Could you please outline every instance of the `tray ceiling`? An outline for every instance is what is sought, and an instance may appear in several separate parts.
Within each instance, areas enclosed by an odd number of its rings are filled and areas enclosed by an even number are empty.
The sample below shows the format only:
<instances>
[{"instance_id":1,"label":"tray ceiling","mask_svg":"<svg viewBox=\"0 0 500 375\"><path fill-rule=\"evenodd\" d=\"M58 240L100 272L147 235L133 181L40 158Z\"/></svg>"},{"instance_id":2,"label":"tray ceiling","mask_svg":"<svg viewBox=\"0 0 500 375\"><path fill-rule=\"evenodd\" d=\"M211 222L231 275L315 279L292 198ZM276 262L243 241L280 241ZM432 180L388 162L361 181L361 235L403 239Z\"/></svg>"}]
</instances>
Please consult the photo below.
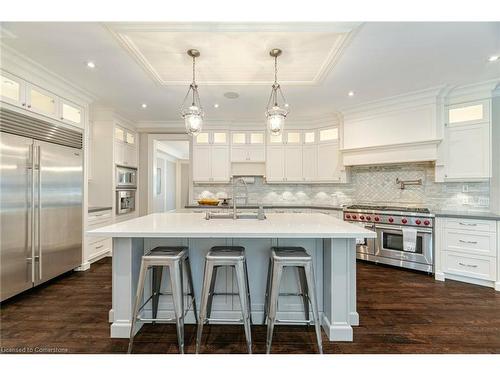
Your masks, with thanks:
<instances>
[{"instance_id":1,"label":"tray ceiling","mask_svg":"<svg viewBox=\"0 0 500 375\"><path fill-rule=\"evenodd\" d=\"M169 26L148 23L140 24L108 24L109 29L122 45L150 75L156 81L162 85L185 85L191 81L192 61L186 54L187 49L196 48L202 53L197 60L197 82L203 85L268 85L273 79L273 60L269 55L270 48L280 48L284 51L278 62L278 77L280 82L287 85L315 85L321 83L329 71L333 69L337 60L348 43L356 24L345 24L341 27L329 25L312 26L282 25L274 27L240 28L234 24L215 28L211 24L193 26L177 24Z\"/></svg>"}]
</instances>

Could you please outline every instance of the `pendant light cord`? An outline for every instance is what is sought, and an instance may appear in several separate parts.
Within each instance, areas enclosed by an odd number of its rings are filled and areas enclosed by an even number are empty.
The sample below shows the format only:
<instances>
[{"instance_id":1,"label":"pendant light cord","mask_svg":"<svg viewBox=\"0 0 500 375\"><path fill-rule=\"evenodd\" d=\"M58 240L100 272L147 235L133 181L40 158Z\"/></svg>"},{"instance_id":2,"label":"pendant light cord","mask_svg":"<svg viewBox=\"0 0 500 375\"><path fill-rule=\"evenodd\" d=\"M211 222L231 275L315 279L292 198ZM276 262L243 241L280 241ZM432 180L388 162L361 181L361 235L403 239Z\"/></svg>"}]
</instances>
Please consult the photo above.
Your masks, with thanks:
<instances>
[{"instance_id":1,"label":"pendant light cord","mask_svg":"<svg viewBox=\"0 0 500 375\"><path fill-rule=\"evenodd\" d=\"M193 78L192 85L193 90L192 91L192 106L195 106L195 90L196 86L195 79L195 58L193 55L192 73Z\"/></svg>"}]
</instances>

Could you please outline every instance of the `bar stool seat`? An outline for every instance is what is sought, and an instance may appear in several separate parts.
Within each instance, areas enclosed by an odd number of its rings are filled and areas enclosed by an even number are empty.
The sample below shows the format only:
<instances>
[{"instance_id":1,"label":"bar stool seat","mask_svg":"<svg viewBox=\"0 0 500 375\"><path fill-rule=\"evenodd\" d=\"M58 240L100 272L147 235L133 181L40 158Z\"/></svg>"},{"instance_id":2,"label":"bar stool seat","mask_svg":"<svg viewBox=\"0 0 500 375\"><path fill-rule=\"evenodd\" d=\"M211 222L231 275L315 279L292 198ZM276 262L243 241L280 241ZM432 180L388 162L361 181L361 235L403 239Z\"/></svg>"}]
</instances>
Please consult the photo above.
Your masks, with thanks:
<instances>
[{"instance_id":1,"label":"bar stool seat","mask_svg":"<svg viewBox=\"0 0 500 375\"><path fill-rule=\"evenodd\" d=\"M245 255L245 248L240 246L213 246L206 255L204 277L201 300L200 312L198 324L196 344L196 354L200 351L202 333L204 324L212 322L243 323L247 344L248 353L252 353L251 327L251 305L247 267ZM219 319L215 319L211 318L213 299L214 295L230 295L234 293L217 293L215 290L217 271L220 267L230 267L234 268L238 286L238 292L241 308L242 318L237 320Z\"/></svg>"},{"instance_id":2,"label":"bar stool seat","mask_svg":"<svg viewBox=\"0 0 500 375\"><path fill-rule=\"evenodd\" d=\"M309 317L309 303L313 314L313 321L315 328L319 353L323 354L320 323L319 318L319 311L316 293L312 258L303 247L272 247L268 271L264 311L264 325L267 321L267 330L266 351L269 355L271 348L274 326L276 322L291 323L304 323L308 325L312 322ZM279 320L276 318L277 312L278 300L280 295L289 295L301 296L303 301L304 307L305 320ZM301 292L295 294L293 293L279 294L281 278L285 267L296 267L299 274L299 281Z\"/></svg>"},{"instance_id":3,"label":"bar stool seat","mask_svg":"<svg viewBox=\"0 0 500 375\"><path fill-rule=\"evenodd\" d=\"M146 323L157 323L176 322L179 350L182 355L184 352L184 318L190 306L185 311L184 306L184 270L186 271L189 289L188 295L191 296L191 301L196 322L198 322L191 269L189 261L188 248L184 246L161 246L153 249L142 257L136 296L134 304L130 334L128 353L131 353L136 326L138 321ZM172 295L173 299L175 318L157 318L159 299L161 295ZM161 288L162 272L164 267L169 269L170 278L172 293L162 293ZM143 303L144 287L147 276L147 271L152 268L152 295ZM141 317L140 313L150 300L152 303L152 318L147 318Z\"/></svg>"}]
</instances>

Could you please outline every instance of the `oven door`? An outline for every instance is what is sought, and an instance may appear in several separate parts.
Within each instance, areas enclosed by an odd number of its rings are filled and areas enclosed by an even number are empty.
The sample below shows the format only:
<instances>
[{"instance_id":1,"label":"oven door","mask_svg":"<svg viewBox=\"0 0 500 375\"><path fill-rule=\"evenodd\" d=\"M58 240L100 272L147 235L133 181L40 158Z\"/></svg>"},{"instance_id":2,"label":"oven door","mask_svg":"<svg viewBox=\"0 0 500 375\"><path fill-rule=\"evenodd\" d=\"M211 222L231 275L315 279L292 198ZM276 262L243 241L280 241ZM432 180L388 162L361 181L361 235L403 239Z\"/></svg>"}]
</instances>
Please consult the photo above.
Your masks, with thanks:
<instances>
[{"instance_id":1,"label":"oven door","mask_svg":"<svg viewBox=\"0 0 500 375\"><path fill-rule=\"evenodd\" d=\"M137 185L137 171L136 169L120 167L116 167L116 185L117 187L126 188L135 188Z\"/></svg>"},{"instance_id":2,"label":"oven door","mask_svg":"<svg viewBox=\"0 0 500 375\"><path fill-rule=\"evenodd\" d=\"M117 190L116 193L117 198L116 205L116 210L118 215L129 213L135 210L135 190Z\"/></svg>"},{"instance_id":3,"label":"oven door","mask_svg":"<svg viewBox=\"0 0 500 375\"><path fill-rule=\"evenodd\" d=\"M401 226L386 226L376 225L377 238L376 255L397 260L404 261L414 262L431 265L433 264L432 237L432 230L420 228L417 230L416 247L415 252L405 251L403 247L403 234Z\"/></svg>"}]
</instances>

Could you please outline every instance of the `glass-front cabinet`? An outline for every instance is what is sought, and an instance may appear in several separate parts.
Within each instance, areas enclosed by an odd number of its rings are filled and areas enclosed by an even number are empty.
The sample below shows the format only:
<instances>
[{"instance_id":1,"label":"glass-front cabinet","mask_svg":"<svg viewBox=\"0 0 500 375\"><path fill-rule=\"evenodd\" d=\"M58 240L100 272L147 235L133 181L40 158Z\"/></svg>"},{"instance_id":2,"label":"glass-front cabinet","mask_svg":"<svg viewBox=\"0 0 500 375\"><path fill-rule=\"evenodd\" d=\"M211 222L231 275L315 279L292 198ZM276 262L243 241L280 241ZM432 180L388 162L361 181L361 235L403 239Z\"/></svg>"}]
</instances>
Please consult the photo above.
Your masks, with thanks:
<instances>
[{"instance_id":1,"label":"glass-front cabinet","mask_svg":"<svg viewBox=\"0 0 500 375\"><path fill-rule=\"evenodd\" d=\"M28 83L27 90L27 108L34 112L54 118L57 118L58 112L58 97L54 94L37 86Z\"/></svg>"},{"instance_id":2,"label":"glass-front cabinet","mask_svg":"<svg viewBox=\"0 0 500 375\"><path fill-rule=\"evenodd\" d=\"M0 96L2 101L19 106L25 106L24 95L24 87L23 81L19 78L12 75L6 72L1 72L0 75L1 82L0 83Z\"/></svg>"},{"instance_id":3,"label":"glass-front cabinet","mask_svg":"<svg viewBox=\"0 0 500 375\"><path fill-rule=\"evenodd\" d=\"M83 118L82 114L83 112L82 108L70 102L65 100L61 100L61 121L74 125L81 125L83 122Z\"/></svg>"}]
</instances>

